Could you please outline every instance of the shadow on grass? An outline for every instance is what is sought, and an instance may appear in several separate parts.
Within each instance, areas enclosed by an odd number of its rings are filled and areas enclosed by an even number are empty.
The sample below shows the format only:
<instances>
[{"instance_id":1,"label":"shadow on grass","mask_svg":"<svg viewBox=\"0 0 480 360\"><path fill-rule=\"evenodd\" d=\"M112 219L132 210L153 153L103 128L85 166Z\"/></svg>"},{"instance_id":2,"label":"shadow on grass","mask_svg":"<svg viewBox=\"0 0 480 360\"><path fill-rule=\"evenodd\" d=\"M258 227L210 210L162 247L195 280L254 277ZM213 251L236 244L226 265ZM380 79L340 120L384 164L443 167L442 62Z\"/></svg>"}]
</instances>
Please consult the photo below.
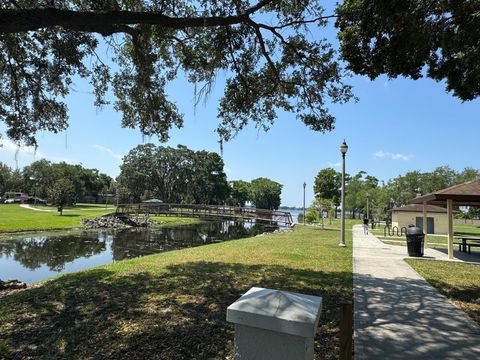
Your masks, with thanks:
<instances>
[{"instance_id":1,"label":"shadow on grass","mask_svg":"<svg viewBox=\"0 0 480 360\"><path fill-rule=\"evenodd\" d=\"M453 254L454 258L467 262L478 263L480 264L480 251L478 247L476 248L472 248L472 249L471 253L468 253L460 251L454 250ZM435 249L445 254L448 254L448 249L444 247L445 248L439 248Z\"/></svg>"},{"instance_id":2,"label":"shadow on grass","mask_svg":"<svg viewBox=\"0 0 480 360\"><path fill-rule=\"evenodd\" d=\"M329 273L306 270L298 270L280 266L249 265L201 262L194 262L167 267L162 274L140 273L119 276L110 270L98 269L68 275L49 282L43 286L0 299L0 353L0 358L59 358L78 359L82 358L117 359L223 359L232 355L233 343L233 325L226 322L226 308L252 286L266 287L322 296L324 301L319 332L316 343L316 353L319 358L335 358L337 349L338 302L352 297L352 274L347 272Z\"/></svg>"}]
</instances>

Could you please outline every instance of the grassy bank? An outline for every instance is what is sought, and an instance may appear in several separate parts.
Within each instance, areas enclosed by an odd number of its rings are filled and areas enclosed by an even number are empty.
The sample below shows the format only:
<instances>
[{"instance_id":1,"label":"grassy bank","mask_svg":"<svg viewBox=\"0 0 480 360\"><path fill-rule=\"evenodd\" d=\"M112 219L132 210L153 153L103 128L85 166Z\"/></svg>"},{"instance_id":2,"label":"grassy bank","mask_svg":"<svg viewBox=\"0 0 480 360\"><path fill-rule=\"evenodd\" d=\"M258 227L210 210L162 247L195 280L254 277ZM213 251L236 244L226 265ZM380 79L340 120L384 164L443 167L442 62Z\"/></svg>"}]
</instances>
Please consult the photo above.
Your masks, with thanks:
<instances>
[{"instance_id":1,"label":"grassy bank","mask_svg":"<svg viewBox=\"0 0 480 360\"><path fill-rule=\"evenodd\" d=\"M317 336L316 351L318 358L332 359L338 357L338 307L340 300L352 298L352 274L351 247L338 248L338 231L299 226L293 233L282 233L209 245L138 258L59 277L46 282L40 286L0 299L0 349L4 357L47 359L51 358L148 359L222 359L231 357L233 348L233 326L225 322L226 308L253 285L323 296L324 301L321 319L321 328ZM347 243L351 243L351 232L347 232Z\"/></svg>"},{"instance_id":2,"label":"grassy bank","mask_svg":"<svg viewBox=\"0 0 480 360\"><path fill-rule=\"evenodd\" d=\"M480 324L480 265L474 264L468 264L440 261L405 259L411 266L432 285L454 302L473 319Z\"/></svg>"},{"instance_id":3,"label":"grassy bank","mask_svg":"<svg viewBox=\"0 0 480 360\"><path fill-rule=\"evenodd\" d=\"M82 204L69 208L65 208L61 217L57 212L55 207L49 206L37 205L35 210L23 208L16 204L0 204L0 232L11 232L40 230L63 229L81 227L81 218L92 218L115 211L114 207L105 208L105 206Z\"/></svg>"},{"instance_id":4,"label":"grassy bank","mask_svg":"<svg viewBox=\"0 0 480 360\"><path fill-rule=\"evenodd\" d=\"M334 219L324 219L323 223L323 227L326 229L339 229L340 227L340 220L338 217L337 219L333 218ZM353 226L353 225L362 223L362 219L345 219L345 227L346 231L351 231ZM318 226L322 227L322 221L316 221L318 222L316 222L312 224Z\"/></svg>"},{"instance_id":5,"label":"grassy bank","mask_svg":"<svg viewBox=\"0 0 480 360\"><path fill-rule=\"evenodd\" d=\"M52 206L37 205L34 210L21 207L16 204L0 204L0 232L14 232L48 230L57 230L83 227L81 219L88 218L92 218L110 213L115 212L115 207L96 204L78 204L74 207L68 207L63 210L63 215L59 215L56 208ZM202 219L179 217L158 216L152 218L162 226L177 226L201 223Z\"/></svg>"}]
</instances>

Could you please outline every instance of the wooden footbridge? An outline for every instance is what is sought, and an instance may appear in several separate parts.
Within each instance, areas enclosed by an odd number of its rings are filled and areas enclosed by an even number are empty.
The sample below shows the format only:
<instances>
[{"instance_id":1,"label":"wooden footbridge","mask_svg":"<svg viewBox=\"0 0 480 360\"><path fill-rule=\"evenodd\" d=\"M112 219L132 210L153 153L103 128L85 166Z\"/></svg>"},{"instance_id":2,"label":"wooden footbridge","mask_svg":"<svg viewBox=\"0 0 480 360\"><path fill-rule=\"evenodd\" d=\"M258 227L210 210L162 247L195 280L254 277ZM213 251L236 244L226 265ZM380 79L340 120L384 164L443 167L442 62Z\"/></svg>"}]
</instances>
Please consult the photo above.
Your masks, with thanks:
<instances>
[{"instance_id":1,"label":"wooden footbridge","mask_svg":"<svg viewBox=\"0 0 480 360\"><path fill-rule=\"evenodd\" d=\"M294 224L290 212L272 210L230 206L224 205L177 204L161 203L139 203L137 204L118 204L116 212L117 216L162 215L168 216L189 217L200 218L210 220L226 220L242 222L254 222L273 226L286 227L290 227Z\"/></svg>"}]
</instances>

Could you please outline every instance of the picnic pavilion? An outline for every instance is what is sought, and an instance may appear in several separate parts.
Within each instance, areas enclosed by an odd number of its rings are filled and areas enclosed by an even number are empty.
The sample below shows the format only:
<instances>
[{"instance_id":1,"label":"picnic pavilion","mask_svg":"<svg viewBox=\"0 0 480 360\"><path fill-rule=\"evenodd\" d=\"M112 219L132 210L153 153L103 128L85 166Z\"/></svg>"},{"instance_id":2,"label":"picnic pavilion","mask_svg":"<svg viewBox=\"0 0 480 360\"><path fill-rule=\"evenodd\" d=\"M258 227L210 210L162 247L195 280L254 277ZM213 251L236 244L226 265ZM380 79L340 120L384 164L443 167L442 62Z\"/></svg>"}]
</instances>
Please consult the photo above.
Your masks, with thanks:
<instances>
[{"instance_id":1,"label":"picnic pavilion","mask_svg":"<svg viewBox=\"0 0 480 360\"><path fill-rule=\"evenodd\" d=\"M409 201L410 204L423 204L423 228L427 230L427 205L442 205L447 207L448 235L448 258L453 260L453 239L454 235L453 228L453 206L480 206L480 178L461 184L453 186L421 196L415 198Z\"/></svg>"}]
</instances>

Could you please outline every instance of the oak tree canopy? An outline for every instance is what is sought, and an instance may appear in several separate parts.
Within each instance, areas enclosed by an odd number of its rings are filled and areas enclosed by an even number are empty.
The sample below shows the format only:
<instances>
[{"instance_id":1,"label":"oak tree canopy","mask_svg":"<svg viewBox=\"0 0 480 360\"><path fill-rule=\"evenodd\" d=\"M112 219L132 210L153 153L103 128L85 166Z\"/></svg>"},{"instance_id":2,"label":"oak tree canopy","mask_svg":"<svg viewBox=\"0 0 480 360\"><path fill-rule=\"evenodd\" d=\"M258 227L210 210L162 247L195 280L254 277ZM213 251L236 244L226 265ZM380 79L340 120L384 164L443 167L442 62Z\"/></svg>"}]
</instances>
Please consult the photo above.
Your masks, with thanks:
<instances>
[{"instance_id":1,"label":"oak tree canopy","mask_svg":"<svg viewBox=\"0 0 480 360\"><path fill-rule=\"evenodd\" d=\"M221 139L229 140L250 121L267 130L281 109L291 113L313 130L330 131L335 120L326 107L326 102L346 102L352 95L349 86L342 83L343 71L336 60L331 45L313 34L327 21L319 1L303 0L201 0L197 1L177 0L3 0L0 4L0 118L6 125L7 136L18 143L36 145L35 133L42 130L57 132L67 129L68 111L65 101L75 77L90 79L95 97L95 105L101 106L106 103L105 95L112 89L115 96L114 108L122 113L122 126L139 129L145 135L157 135L164 142L171 127L182 127L183 118L176 106L167 96L166 87L181 71L196 86L198 98L208 93L219 72L224 72L227 78L223 95L218 106L219 125L217 131ZM101 41L105 41L115 54L106 62L97 52Z\"/></svg>"},{"instance_id":2,"label":"oak tree canopy","mask_svg":"<svg viewBox=\"0 0 480 360\"><path fill-rule=\"evenodd\" d=\"M480 0L464 0L458 1L444 0L345 0L338 8L336 25L339 29L339 35L342 57L347 61L349 69L358 74L366 75L373 79L384 73L390 77L404 76L416 79L426 76L437 81L445 81L447 90L462 100L472 100L480 96Z\"/></svg>"},{"instance_id":3,"label":"oak tree canopy","mask_svg":"<svg viewBox=\"0 0 480 360\"><path fill-rule=\"evenodd\" d=\"M6 125L6 135L17 143L36 145L36 134L40 131L60 132L68 127L68 111L65 100L78 76L91 82L96 107L105 105L110 91L114 94L114 106L122 115L122 126L139 129L145 136L158 135L160 140L167 141L170 128L183 126L182 114L167 94L167 85L181 73L194 85L197 100L208 94L220 72L226 76L224 93L218 105L218 134L222 140L229 140L250 121L262 129L269 129L280 111L286 111L315 131L331 131L335 120L328 108L329 103L344 103L353 97L351 87L343 82L349 71L374 78L382 74L418 78L425 75L439 81L446 80L447 89L463 100L475 99L480 93L480 30L480 1L420 0L344 0L333 13L326 13L320 0L0 0L0 121ZM341 57L337 54L321 32L329 20L335 21L339 34ZM106 43L112 58L99 56L99 45Z\"/></svg>"}]
</instances>

